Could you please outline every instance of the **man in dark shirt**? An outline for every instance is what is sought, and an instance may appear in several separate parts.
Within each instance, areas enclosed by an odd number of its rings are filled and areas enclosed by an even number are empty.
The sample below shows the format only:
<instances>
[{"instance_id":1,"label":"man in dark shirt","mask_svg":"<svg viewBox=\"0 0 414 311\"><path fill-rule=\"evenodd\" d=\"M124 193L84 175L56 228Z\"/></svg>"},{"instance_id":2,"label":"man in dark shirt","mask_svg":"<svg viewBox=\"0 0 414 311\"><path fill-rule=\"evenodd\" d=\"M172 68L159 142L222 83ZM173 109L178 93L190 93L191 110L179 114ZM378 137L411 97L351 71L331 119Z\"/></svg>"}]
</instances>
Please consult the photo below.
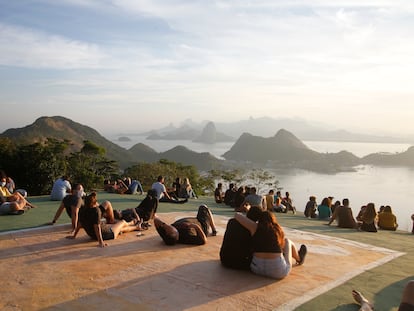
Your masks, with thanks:
<instances>
[{"instance_id":1,"label":"man in dark shirt","mask_svg":"<svg viewBox=\"0 0 414 311\"><path fill-rule=\"evenodd\" d=\"M207 241L207 236L211 227L212 233L214 237L217 233L211 212L205 204L204 204L199 207L197 217L193 217L183 218L178 220L172 224L167 224L157 217L154 218L154 224L158 233L167 245L173 245L177 243L199 245L204 245Z\"/></svg>"},{"instance_id":2,"label":"man in dark shirt","mask_svg":"<svg viewBox=\"0 0 414 311\"><path fill-rule=\"evenodd\" d=\"M252 257L252 237L249 231L239 223L236 219L233 218L228 221L222 244L220 251L220 258L221 262L225 267L237 269L249 270ZM246 216L252 220L257 221L262 212L261 208L257 206L254 206L249 209Z\"/></svg>"}]
</instances>

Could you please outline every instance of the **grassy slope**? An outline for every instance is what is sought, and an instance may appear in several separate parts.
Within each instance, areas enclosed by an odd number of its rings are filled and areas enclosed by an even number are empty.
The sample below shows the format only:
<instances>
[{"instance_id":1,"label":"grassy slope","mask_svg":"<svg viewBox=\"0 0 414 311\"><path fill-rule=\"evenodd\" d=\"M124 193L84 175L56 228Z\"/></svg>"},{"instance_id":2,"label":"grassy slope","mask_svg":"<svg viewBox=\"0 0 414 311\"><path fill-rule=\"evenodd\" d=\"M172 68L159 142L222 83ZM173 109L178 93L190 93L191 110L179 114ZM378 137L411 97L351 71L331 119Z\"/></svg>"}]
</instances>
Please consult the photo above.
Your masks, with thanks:
<instances>
[{"instance_id":1,"label":"grassy slope","mask_svg":"<svg viewBox=\"0 0 414 311\"><path fill-rule=\"evenodd\" d=\"M414 279L414 264L412 260L414 253L414 235L404 232L396 232L380 231L376 233L359 232L351 230L325 226L321 221L305 219L300 213L296 215L277 214L278 218L282 226L343 238L407 253L402 256L381 266L365 272L355 277L344 284L337 287L301 306L296 310L332 310L341 311L359 310L353 302L351 294L351 289L357 289L363 292L374 303L377 310L396 310L399 302L404 284L410 279ZM0 231L7 231L40 226L51 220L60 202L49 201L47 196L30 198L30 201L39 207L21 216L0 216ZM205 203L212 209L213 213L229 216L234 214L233 209L215 204L212 197L202 197L197 200L191 200L186 204L181 205L161 203L159 207L158 213L177 211L196 211L199 204ZM100 201L109 200L113 203L115 209L123 209L137 206L144 196L122 195L99 193L98 197ZM69 223L69 217L63 213L58 223ZM335 262L325 262L321 257L321 265L335 265Z\"/></svg>"}]
</instances>

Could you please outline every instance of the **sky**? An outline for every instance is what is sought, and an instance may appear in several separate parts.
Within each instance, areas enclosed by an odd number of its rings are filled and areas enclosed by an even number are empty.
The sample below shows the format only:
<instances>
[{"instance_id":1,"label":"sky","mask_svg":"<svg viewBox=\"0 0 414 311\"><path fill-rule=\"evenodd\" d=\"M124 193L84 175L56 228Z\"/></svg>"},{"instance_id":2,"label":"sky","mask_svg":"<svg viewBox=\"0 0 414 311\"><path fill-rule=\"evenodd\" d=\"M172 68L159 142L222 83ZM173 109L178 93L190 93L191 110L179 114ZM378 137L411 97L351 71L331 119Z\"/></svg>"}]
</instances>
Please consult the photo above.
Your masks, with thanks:
<instances>
[{"instance_id":1,"label":"sky","mask_svg":"<svg viewBox=\"0 0 414 311\"><path fill-rule=\"evenodd\" d=\"M194 121L232 122L253 117L296 118L357 132L403 135L414 134L414 0L320 0L316 1L296 0L91 0L0 0L0 101L2 116L0 131L29 125L42 116L63 116L94 128L104 135L114 132L138 132L162 127L171 123L178 126L186 119Z\"/></svg>"}]
</instances>

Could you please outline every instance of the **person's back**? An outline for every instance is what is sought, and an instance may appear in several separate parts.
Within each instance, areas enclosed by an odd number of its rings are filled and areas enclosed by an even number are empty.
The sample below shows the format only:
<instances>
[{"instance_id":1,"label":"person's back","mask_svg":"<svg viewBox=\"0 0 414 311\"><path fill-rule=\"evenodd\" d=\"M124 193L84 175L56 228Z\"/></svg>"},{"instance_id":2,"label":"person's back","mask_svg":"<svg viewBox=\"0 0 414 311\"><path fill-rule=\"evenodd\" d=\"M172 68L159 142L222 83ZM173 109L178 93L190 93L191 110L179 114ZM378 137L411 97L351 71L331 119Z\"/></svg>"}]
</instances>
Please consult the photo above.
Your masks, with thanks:
<instances>
[{"instance_id":1,"label":"person's back","mask_svg":"<svg viewBox=\"0 0 414 311\"><path fill-rule=\"evenodd\" d=\"M51 193L50 199L53 201L60 201L70 192L72 188L70 182L65 178L67 177L61 177L54 182Z\"/></svg>"},{"instance_id":2,"label":"person's back","mask_svg":"<svg viewBox=\"0 0 414 311\"><path fill-rule=\"evenodd\" d=\"M158 207L158 203L157 194L155 190L152 189L148 191L147 195L144 199L135 209L137 213L142 220L146 222L153 218L156 212Z\"/></svg>"},{"instance_id":3,"label":"person's back","mask_svg":"<svg viewBox=\"0 0 414 311\"><path fill-rule=\"evenodd\" d=\"M318 218L322 220L324 220L329 219L331 215L331 211L330 207L324 204L320 204L318 207Z\"/></svg>"},{"instance_id":4,"label":"person's back","mask_svg":"<svg viewBox=\"0 0 414 311\"><path fill-rule=\"evenodd\" d=\"M97 238L94 226L100 223L100 219L102 218L102 214L100 209L96 207L88 207L84 206L80 209L79 214L79 220L86 233L92 238L96 240L97 240Z\"/></svg>"},{"instance_id":5,"label":"person's back","mask_svg":"<svg viewBox=\"0 0 414 311\"><path fill-rule=\"evenodd\" d=\"M353 217L352 209L348 206L340 205L342 206L337 207L335 212L337 213L337 217L336 217L338 225L338 227L345 228L356 228L356 223L354 218Z\"/></svg>"},{"instance_id":6,"label":"person's back","mask_svg":"<svg viewBox=\"0 0 414 311\"><path fill-rule=\"evenodd\" d=\"M252 257L252 238L249 231L244 227L236 220L233 218L228 221L222 244L220 251L220 257L221 263L225 266L229 268L238 269L249 270Z\"/></svg>"},{"instance_id":7,"label":"person's back","mask_svg":"<svg viewBox=\"0 0 414 311\"><path fill-rule=\"evenodd\" d=\"M378 227L384 230L390 230L394 231L396 230L398 226L396 217L392 212L392 210L390 206L385 206L383 212L379 213L378 216Z\"/></svg>"}]
</instances>

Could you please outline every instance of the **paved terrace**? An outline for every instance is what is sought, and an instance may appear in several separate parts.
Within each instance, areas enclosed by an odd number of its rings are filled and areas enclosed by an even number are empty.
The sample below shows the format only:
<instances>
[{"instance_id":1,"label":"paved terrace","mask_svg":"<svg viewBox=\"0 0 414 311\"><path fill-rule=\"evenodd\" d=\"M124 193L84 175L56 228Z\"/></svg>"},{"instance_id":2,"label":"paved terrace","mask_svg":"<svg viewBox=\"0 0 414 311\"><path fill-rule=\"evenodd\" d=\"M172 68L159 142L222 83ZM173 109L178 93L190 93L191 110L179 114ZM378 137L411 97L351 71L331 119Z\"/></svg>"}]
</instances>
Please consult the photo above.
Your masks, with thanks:
<instances>
[{"instance_id":1,"label":"paved terrace","mask_svg":"<svg viewBox=\"0 0 414 311\"><path fill-rule=\"evenodd\" d=\"M0 310L247 310L358 310L357 305L352 302L351 291L354 287L374 301L377 310L396 310L405 281L413 277L413 236L405 232L391 232L381 231L376 234L329 227L318 221L305 219L302 215L277 215L288 236L298 245L302 243L308 245L308 254L305 264L294 268L291 274L283 280L277 281L254 275L248 272L228 270L220 265L218 254L228 217L233 214L230 208L217 206L210 198L199 198L184 205L160 204L159 216L170 222L181 217L194 215L199 203L207 203L213 210L219 231L218 237L208 237L208 244L203 246L164 245L153 227L141 236L131 233L125 234L115 241L109 241L110 247L101 249L82 231L76 240L65 240L69 228L67 215L62 215L58 225L51 227L39 226L52 218L58 203L48 201L45 196L30 199L40 207L20 216L4 216L0 218L1 231L16 226L24 227L37 226L36 228L5 231L0 235L0 270L3 288L0 295ZM136 206L142 196L123 196L101 193L99 199L110 199L118 209Z\"/></svg>"}]
</instances>

